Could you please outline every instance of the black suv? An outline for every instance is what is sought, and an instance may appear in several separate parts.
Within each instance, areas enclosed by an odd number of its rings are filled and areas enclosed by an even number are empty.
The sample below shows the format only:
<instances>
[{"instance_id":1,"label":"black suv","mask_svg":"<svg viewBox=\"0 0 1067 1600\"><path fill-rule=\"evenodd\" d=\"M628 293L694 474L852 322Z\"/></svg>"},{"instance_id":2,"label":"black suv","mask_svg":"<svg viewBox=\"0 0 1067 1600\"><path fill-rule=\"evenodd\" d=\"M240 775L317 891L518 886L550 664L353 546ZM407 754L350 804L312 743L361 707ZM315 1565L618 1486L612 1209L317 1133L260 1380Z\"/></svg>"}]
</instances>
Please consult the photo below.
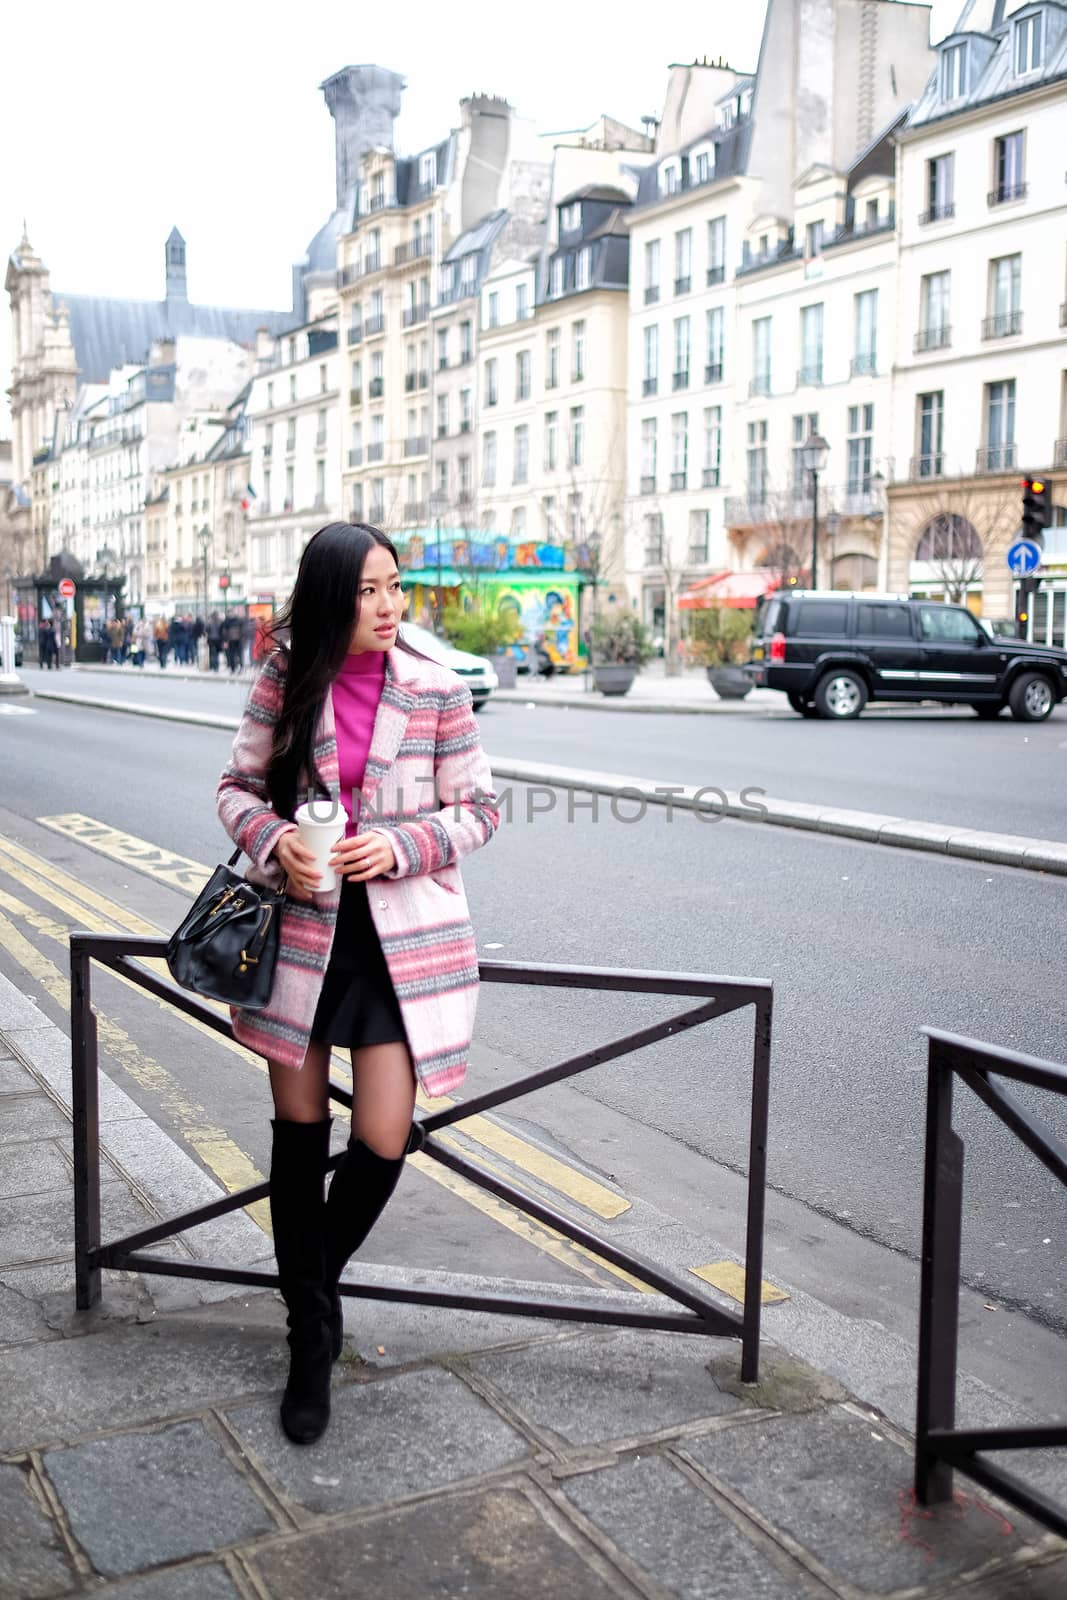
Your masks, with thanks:
<instances>
[{"instance_id":1,"label":"black suv","mask_svg":"<svg viewBox=\"0 0 1067 1600\"><path fill-rule=\"evenodd\" d=\"M755 684L784 691L793 709L802 715L841 719L858 717L869 700L906 702L927 701L971 704L980 717L995 717L1007 705L1019 721L1043 721L1067 692L1067 651L1000 637L991 637L964 607L897 596L793 590L770 596L758 614L751 656L744 669Z\"/></svg>"}]
</instances>

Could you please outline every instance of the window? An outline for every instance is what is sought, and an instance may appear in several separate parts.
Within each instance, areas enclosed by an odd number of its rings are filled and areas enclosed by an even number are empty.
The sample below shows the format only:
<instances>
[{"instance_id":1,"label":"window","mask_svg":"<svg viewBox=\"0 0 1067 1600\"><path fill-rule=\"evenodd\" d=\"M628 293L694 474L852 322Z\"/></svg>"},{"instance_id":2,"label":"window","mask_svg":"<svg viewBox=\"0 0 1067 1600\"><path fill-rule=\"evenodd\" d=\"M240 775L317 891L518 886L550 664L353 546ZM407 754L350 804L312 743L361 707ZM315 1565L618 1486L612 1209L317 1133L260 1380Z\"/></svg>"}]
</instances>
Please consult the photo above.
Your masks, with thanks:
<instances>
[{"instance_id":1,"label":"window","mask_svg":"<svg viewBox=\"0 0 1067 1600\"><path fill-rule=\"evenodd\" d=\"M768 427L766 419L747 423L747 449L746 456L748 497L750 504L762 504L765 500L767 488L767 443Z\"/></svg>"},{"instance_id":2,"label":"window","mask_svg":"<svg viewBox=\"0 0 1067 1600\"><path fill-rule=\"evenodd\" d=\"M448 428L449 395L445 394L437 396L437 436L441 438L447 436Z\"/></svg>"},{"instance_id":3,"label":"window","mask_svg":"<svg viewBox=\"0 0 1067 1600\"><path fill-rule=\"evenodd\" d=\"M315 506L317 510L325 505L325 461L319 460L316 464L316 475Z\"/></svg>"},{"instance_id":4,"label":"window","mask_svg":"<svg viewBox=\"0 0 1067 1600\"><path fill-rule=\"evenodd\" d=\"M297 382L295 374L290 374L289 381L289 400L291 404L297 400Z\"/></svg>"},{"instance_id":5,"label":"window","mask_svg":"<svg viewBox=\"0 0 1067 1600\"><path fill-rule=\"evenodd\" d=\"M419 159L419 184L424 188L430 188L436 184L437 174L437 160L436 151L430 151L421 155Z\"/></svg>"},{"instance_id":6,"label":"window","mask_svg":"<svg viewBox=\"0 0 1067 1600\"><path fill-rule=\"evenodd\" d=\"M454 263L445 262L440 265L438 291L440 300L446 303L452 296L455 276Z\"/></svg>"},{"instance_id":7,"label":"window","mask_svg":"<svg viewBox=\"0 0 1067 1600\"><path fill-rule=\"evenodd\" d=\"M274 386L273 381L268 381L267 386L267 398L266 402L268 410L274 408Z\"/></svg>"},{"instance_id":8,"label":"window","mask_svg":"<svg viewBox=\"0 0 1067 1600\"><path fill-rule=\"evenodd\" d=\"M477 280L477 254L472 252L464 255L461 260L460 267L460 287L461 293L469 295L475 291Z\"/></svg>"},{"instance_id":9,"label":"window","mask_svg":"<svg viewBox=\"0 0 1067 1600\"><path fill-rule=\"evenodd\" d=\"M704 439L702 473L702 487L719 487L721 480L722 425L722 408L719 406L705 407L703 416L704 432Z\"/></svg>"},{"instance_id":10,"label":"window","mask_svg":"<svg viewBox=\"0 0 1067 1600\"><path fill-rule=\"evenodd\" d=\"M263 474L263 483L262 510L263 514L270 514L271 510L271 473L269 469L264 469ZM175 509L180 512L180 505Z\"/></svg>"},{"instance_id":11,"label":"window","mask_svg":"<svg viewBox=\"0 0 1067 1600\"><path fill-rule=\"evenodd\" d=\"M878 295L877 288L857 293L854 297L854 356L852 364L852 373L872 375L877 372L877 317Z\"/></svg>"},{"instance_id":12,"label":"window","mask_svg":"<svg viewBox=\"0 0 1067 1600\"><path fill-rule=\"evenodd\" d=\"M867 200L865 210L865 220L864 225L866 229L876 229L879 225L879 203L876 198Z\"/></svg>"},{"instance_id":13,"label":"window","mask_svg":"<svg viewBox=\"0 0 1067 1600\"><path fill-rule=\"evenodd\" d=\"M287 423L286 449L288 453L295 451L296 445L296 418L290 417Z\"/></svg>"},{"instance_id":14,"label":"window","mask_svg":"<svg viewBox=\"0 0 1067 1600\"><path fill-rule=\"evenodd\" d=\"M559 381L561 336L559 328L549 329L546 336L546 388L558 387Z\"/></svg>"},{"instance_id":15,"label":"window","mask_svg":"<svg viewBox=\"0 0 1067 1600\"><path fill-rule=\"evenodd\" d=\"M642 493L655 493L657 466L657 420L653 418L643 418L641 424L641 479L640 488Z\"/></svg>"},{"instance_id":16,"label":"window","mask_svg":"<svg viewBox=\"0 0 1067 1600\"><path fill-rule=\"evenodd\" d=\"M297 358L296 351L296 342L295 338L289 338L288 343L288 355L287 359L290 364L295 362Z\"/></svg>"},{"instance_id":17,"label":"window","mask_svg":"<svg viewBox=\"0 0 1067 1600\"><path fill-rule=\"evenodd\" d=\"M498 402L498 361L493 358L486 361L484 368L485 406L495 406Z\"/></svg>"},{"instance_id":18,"label":"window","mask_svg":"<svg viewBox=\"0 0 1067 1600\"><path fill-rule=\"evenodd\" d=\"M907 606L877 603L860 603L857 608L857 635L868 638L912 638L911 612Z\"/></svg>"},{"instance_id":19,"label":"window","mask_svg":"<svg viewBox=\"0 0 1067 1600\"><path fill-rule=\"evenodd\" d=\"M576 262L576 290L582 290L590 288L592 278L592 252L591 247L585 247L577 253Z\"/></svg>"},{"instance_id":20,"label":"window","mask_svg":"<svg viewBox=\"0 0 1067 1600\"><path fill-rule=\"evenodd\" d=\"M327 435L327 411L324 409L318 412L317 420L316 445L317 449L325 447Z\"/></svg>"},{"instance_id":21,"label":"window","mask_svg":"<svg viewBox=\"0 0 1067 1600\"><path fill-rule=\"evenodd\" d=\"M644 557L646 566L657 566L663 562L663 518L661 513L653 513L645 516L644 521L645 550Z\"/></svg>"},{"instance_id":22,"label":"window","mask_svg":"<svg viewBox=\"0 0 1067 1600\"><path fill-rule=\"evenodd\" d=\"M688 412L674 413L671 418L671 473L670 486L672 490L684 489L687 484L688 440Z\"/></svg>"},{"instance_id":23,"label":"window","mask_svg":"<svg viewBox=\"0 0 1067 1600\"><path fill-rule=\"evenodd\" d=\"M977 645L984 636L979 626L967 611L961 608L933 606L920 606L918 610L919 634L922 639L950 643Z\"/></svg>"},{"instance_id":24,"label":"window","mask_svg":"<svg viewBox=\"0 0 1067 1600\"><path fill-rule=\"evenodd\" d=\"M720 306L707 310L706 315L706 354L705 383L716 383L722 381L724 366L724 308Z\"/></svg>"},{"instance_id":25,"label":"window","mask_svg":"<svg viewBox=\"0 0 1067 1600\"><path fill-rule=\"evenodd\" d=\"M1014 465L1015 383L1013 379L991 383L986 386L986 441L985 464L988 470L1008 470Z\"/></svg>"},{"instance_id":26,"label":"window","mask_svg":"<svg viewBox=\"0 0 1067 1600\"><path fill-rule=\"evenodd\" d=\"M447 461L438 461L436 471L437 483L436 494L447 497L449 489L449 465Z\"/></svg>"},{"instance_id":27,"label":"window","mask_svg":"<svg viewBox=\"0 0 1067 1600\"><path fill-rule=\"evenodd\" d=\"M861 498L869 495L871 486L873 435L873 404L849 406L847 416L848 426L846 466L847 476L846 493L851 498Z\"/></svg>"},{"instance_id":28,"label":"window","mask_svg":"<svg viewBox=\"0 0 1067 1600\"><path fill-rule=\"evenodd\" d=\"M1021 255L1016 254L992 260L989 265L989 287L988 296L989 314L983 332L986 337L996 337L1018 333L1021 327Z\"/></svg>"},{"instance_id":29,"label":"window","mask_svg":"<svg viewBox=\"0 0 1067 1600\"><path fill-rule=\"evenodd\" d=\"M823 304L803 307L801 311L801 367L798 381L803 384L820 384L823 380Z\"/></svg>"},{"instance_id":30,"label":"window","mask_svg":"<svg viewBox=\"0 0 1067 1600\"><path fill-rule=\"evenodd\" d=\"M794 619L791 634L800 637L844 636L847 630L848 602L811 600L800 602L794 609Z\"/></svg>"},{"instance_id":31,"label":"window","mask_svg":"<svg viewBox=\"0 0 1067 1600\"><path fill-rule=\"evenodd\" d=\"M520 541L525 538L527 530L527 514L524 505L512 508L509 533L512 541Z\"/></svg>"},{"instance_id":32,"label":"window","mask_svg":"<svg viewBox=\"0 0 1067 1600\"><path fill-rule=\"evenodd\" d=\"M658 356L659 352L658 325L652 325L645 328L643 334L644 356L644 372L642 389L643 395L656 394L658 387Z\"/></svg>"},{"instance_id":33,"label":"window","mask_svg":"<svg viewBox=\"0 0 1067 1600\"><path fill-rule=\"evenodd\" d=\"M950 272L944 271L924 276L921 281L921 331L920 348L940 348L948 345L950 328Z\"/></svg>"},{"instance_id":34,"label":"window","mask_svg":"<svg viewBox=\"0 0 1067 1600\"><path fill-rule=\"evenodd\" d=\"M754 393L770 394L771 385L771 317L762 317L754 320L752 324L753 374L752 387Z\"/></svg>"},{"instance_id":35,"label":"window","mask_svg":"<svg viewBox=\"0 0 1067 1600\"><path fill-rule=\"evenodd\" d=\"M583 319L572 324L572 382L583 381L585 374L585 344L586 324Z\"/></svg>"},{"instance_id":36,"label":"window","mask_svg":"<svg viewBox=\"0 0 1067 1600\"><path fill-rule=\"evenodd\" d=\"M803 499L810 496L810 475L804 463L804 447L808 438L818 433L819 418L817 413L795 414L792 419L792 453L791 458L792 480L792 492L795 499Z\"/></svg>"},{"instance_id":37,"label":"window","mask_svg":"<svg viewBox=\"0 0 1067 1600\"><path fill-rule=\"evenodd\" d=\"M961 43L945 48L941 54L941 98L945 101L950 101L960 98L967 92L966 69L966 43Z\"/></svg>"},{"instance_id":38,"label":"window","mask_svg":"<svg viewBox=\"0 0 1067 1600\"><path fill-rule=\"evenodd\" d=\"M530 399L531 385L531 363L530 352L528 350L517 352L515 360L515 401L524 401Z\"/></svg>"},{"instance_id":39,"label":"window","mask_svg":"<svg viewBox=\"0 0 1067 1600\"><path fill-rule=\"evenodd\" d=\"M689 162L691 181L699 185L709 182L715 176L715 167L716 151L714 145L709 145L690 152Z\"/></svg>"},{"instance_id":40,"label":"window","mask_svg":"<svg viewBox=\"0 0 1067 1600\"><path fill-rule=\"evenodd\" d=\"M546 413L544 423L544 466L546 471L554 471L558 463L558 413L553 411Z\"/></svg>"},{"instance_id":41,"label":"window","mask_svg":"<svg viewBox=\"0 0 1067 1600\"><path fill-rule=\"evenodd\" d=\"M658 301L660 293L660 241L656 239L645 243L645 253L644 302L648 304Z\"/></svg>"},{"instance_id":42,"label":"window","mask_svg":"<svg viewBox=\"0 0 1067 1600\"><path fill-rule=\"evenodd\" d=\"M556 502L554 496L543 496L541 502L541 510L547 539L551 541L554 537L556 518Z\"/></svg>"},{"instance_id":43,"label":"window","mask_svg":"<svg viewBox=\"0 0 1067 1600\"><path fill-rule=\"evenodd\" d=\"M919 422L919 452L915 475L920 477L939 476L942 470L943 456L944 395L942 390L919 395L917 399Z\"/></svg>"},{"instance_id":44,"label":"window","mask_svg":"<svg viewBox=\"0 0 1067 1600\"><path fill-rule=\"evenodd\" d=\"M470 320L465 320L459 325L460 345L460 360L462 364L468 362L472 359L473 347L473 326Z\"/></svg>"},{"instance_id":45,"label":"window","mask_svg":"<svg viewBox=\"0 0 1067 1600\"><path fill-rule=\"evenodd\" d=\"M580 202L573 202L560 208L560 227L561 233L569 233L577 231L581 228L581 207Z\"/></svg>"},{"instance_id":46,"label":"window","mask_svg":"<svg viewBox=\"0 0 1067 1600\"><path fill-rule=\"evenodd\" d=\"M993 203L1025 197L1026 188L1023 178L1023 134L1021 130L996 139L994 149L995 189L991 198Z\"/></svg>"},{"instance_id":47,"label":"window","mask_svg":"<svg viewBox=\"0 0 1067 1600\"><path fill-rule=\"evenodd\" d=\"M439 329L437 335L437 362L439 370L448 368L448 329Z\"/></svg>"},{"instance_id":48,"label":"window","mask_svg":"<svg viewBox=\"0 0 1067 1600\"><path fill-rule=\"evenodd\" d=\"M572 407L570 413L570 464L575 467L581 467L584 463L584 406Z\"/></svg>"},{"instance_id":49,"label":"window","mask_svg":"<svg viewBox=\"0 0 1067 1600\"><path fill-rule=\"evenodd\" d=\"M461 501L467 501L471 498L472 484L472 458L468 455L459 456L457 463L458 479L458 496Z\"/></svg>"},{"instance_id":50,"label":"window","mask_svg":"<svg viewBox=\"0 0 1067 1600\"><path fill-rule=\"evenodd\" d=\"M950 152L929 160L926 165L926 183L927 211L921 221L933 221L951 217L954 213L954 154Z\"/></svg>"},{"instance_id":51,"label":"window","mask_svg":"<svg viewBox=\"0 0 1067 1600\"><path fill-rule=\"evenodd\" d=\"M460 415L460 432L470 432L472 424L472 390L468 386L460 391L459 397Z\"/></svg>"},{"instance_id":52,"label":"window","mask_svg":"<svg viewBox=\"0 0 1067 1600\"><path fill-rule=\"evenodd\" d=\"M1015 23L1014 33L1015 55L1015 74L1021 75L1037 70L1041 67L1043 58L1043 15L1039 13L1021 19Z\"/></svg>"},{"instance_id":53,"label":"window","mask_svg":"<svg viewBox=\"0 0 1067 1600\"><path fill-rule=\"evenodd\" d=\"M293 466L287 466L286 471L285 510L292 511L294 504L294 491L295 471Z\"/></svg>"},{"instance_id":54,"label":"window","mask_svg":"<svg viewBox=\"0 0 1067 1600\"><path fill-rule=\"evenodd\" d=\"M488 328L496 328L499 324L499 292L491 292L488 296Z\"/></svg>"},{"instance_id":55,"label":"window","mask_svg":"<svg viewBox=\"0 0 1067 1600\"><path fill-rule=\"evenodd\" d=\"M680 160L676 159L662 163L659 170L659 191L661 196L671 196L679 192L681 185L681 167Z\"/></svg>"},{"instance_id":56,"label":"window","mask_svg":"<svg viewBox=\"0 0 1067 1600\"><path fill-rule=\"evenodd\" d=\"M706 510L691 510L689 514L689 526L687 560L691 563L706 563L709 559L708 555L710 520L710 513Z\"/></svg>"},{"instance_id":57,"label":"window","mask_svg":"<svg viewBox=\"0 0 1067 1600\"><path fill-rule=\"evenodd\" d=\"M556 257L551 263L550 269L549 298L559 298L563 292L563 280L564 265L562 257Z\"/></svg>"},{"instance_id":58,"label":"window","mask_svg":"<svg viewBox=\"0 0 1067 1600\"><path fill-rule=\"evenodd\" d=\"M675 233L675 268L674 291L676 295L688 293L691 287L692 237L692 230L688 228Z\"/></svg>"},{"instance_id":59,"label":"window","mask_svg":"<svg viewBox=\"0 0 1067 1600\"><path fill-rule=\"evenodd\" d=\"M529 316L528 293L528 285L523 283L517 285L515 290L516 320L524 320Z\"/></svg>"},{"instance_id":60,"label":"window","mask_svg":"<svg viewBox=\"0 0 1067 1600\"><path fill-rule=\"evenodd\" d=\"M528 479L529 455L529 427L524 424L514 428L513 475L513 483L518 484L526 483Z\"/></svg>"},{"instance_id":61,"label":"window","mask_svg":"<svg viewBox=\"0 0 1067 1600\"><path fill-rule=\"evenodd\" d=\"M326 393L328 388L328 370L326 364L320 364L319 369L319 385L320 393Z\"/></svg>"},{"instance_id":62,"label":"window","mask_svg":"<svg viewBox=\"0 0 1067 1600\"><path fill-rule=\"evenodd\" d=\"M707 285L721 284L725 278L726 250L726 217L717 217L709 221L707 235L708 262L707 267Z\"/></svg>"},{"instance_id":63,"label":"window","mask_svg":"<svg viewBox=\"0 0 1067 1600\"><path fill-rule=\"evenodd\" d=\"M686 316L674 320L674 364L672 385L675 390L688 388L690 375L690 318Z\"/></svg>"}]
</instances>

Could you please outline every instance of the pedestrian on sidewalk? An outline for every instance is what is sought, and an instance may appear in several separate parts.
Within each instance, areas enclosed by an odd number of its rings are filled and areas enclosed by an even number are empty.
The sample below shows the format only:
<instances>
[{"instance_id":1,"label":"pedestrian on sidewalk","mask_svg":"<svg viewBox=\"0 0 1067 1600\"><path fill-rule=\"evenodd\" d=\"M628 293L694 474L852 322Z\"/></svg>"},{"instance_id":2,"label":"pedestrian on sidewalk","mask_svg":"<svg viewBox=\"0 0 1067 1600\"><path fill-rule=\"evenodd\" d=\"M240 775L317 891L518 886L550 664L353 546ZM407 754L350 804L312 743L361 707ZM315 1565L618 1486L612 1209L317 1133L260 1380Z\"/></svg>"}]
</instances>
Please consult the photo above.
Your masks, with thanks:
<instances>
[{"instance_id":1,"label":"pedestrian on sidewalk","mask_svg":"<svg viewBox=\"0 0 1067 1600\"><path fill-rule=\"evenodd\" d=\"M170 631L166 617L160 616L154 626L154 634L157 658L161 669L166 667L169 649Z\"/></svg>"},{"instance_id":2,"label":"pedestrian on sidewalk","mask_svg":"<svg viewBox=\"0 0 1067 1600\"><path fill-rule=\"evenodd\" d=\"M135 622L134 631L134 649L132 659L135 666L143 669L153 636L152 624L145 616Z\"/></svg>"},{"instance_id":3,"label":"pedestrian on sidewalk","mask_svg":"<svg viewBox=\"0 0 1067 1600\"><path fill-rule=\"evenodd\" d=\"M223 624L221 615L216 611L210 614L207 626L207 636L209 656L209 669L213 672L218 672L219 662L223 646Z\"/></svg>"},{"instance_id":4,"label":"pedestrian on sidewalk","mask_svg":"<svg viewBox=\"0 0 1067 1600\"><path fill-rule=\"evenodd\" d=\"M330 523L305 546L291 597L271 627L271 650L258 673L218 791L218 814L234 842L250 857L257 882L288 882L272 996L265 1010L232 1013L237 1040L267 1057L274 1105L270 1200L280 1287L288 1310L290 1368L281 1408L282 1427L295 1443L312 1443L328 1425L331 1363L341 1353L343 1326L338 1284L346 1262L365 1239L391 1196L416 1137L412 1126L416 1081L432 1096L455 1089L465 1074L478 990L478 956L457 862L489 840L500 820L467 684L405 643L397 630L405 607L395 548L383 533L369 526ZM292 819L298 803L323 792L344 811L344 833L330 857L340 888L319 888L320 874ZM350 1138L324 1197L330 1135L329 1058L334 1045L350 1049L354 1090Z\"/></svg>"},{"instance_id":5,"label":"pedestrian on sidewalk","mask_svg":"<svg viewBox=\"0 0 1067 1600\"><path fill-rule=\"evenodd\" d=\"M224 636L227 665L231 675L235 675L240 671L242 663L242 647L244 624L240 616L234 615L227 618L224 623Z\"/></svg>"}]
</instances>

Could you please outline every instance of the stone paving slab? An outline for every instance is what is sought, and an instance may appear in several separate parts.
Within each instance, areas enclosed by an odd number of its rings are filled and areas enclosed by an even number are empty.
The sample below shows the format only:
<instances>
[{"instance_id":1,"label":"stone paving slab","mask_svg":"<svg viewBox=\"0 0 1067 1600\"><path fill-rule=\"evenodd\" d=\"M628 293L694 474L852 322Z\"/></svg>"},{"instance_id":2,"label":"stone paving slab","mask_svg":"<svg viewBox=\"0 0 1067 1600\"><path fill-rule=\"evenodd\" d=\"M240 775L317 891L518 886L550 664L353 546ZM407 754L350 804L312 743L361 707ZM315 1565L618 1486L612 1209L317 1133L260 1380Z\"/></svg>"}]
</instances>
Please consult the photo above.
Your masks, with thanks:
<instances>
[{"instance_id":1,"label":"stone paving slab","mask_svg":"<svg viewBox=\"0 0 1067 1600\"><path fill-rule=\"evenodd\" d=\"M932 1584L981 1568L994 1559L1008 1560L1021 1546L1013 1525L962 1491L951 1505L930 1511L916 1506L912 1492L912 1458L878 1423L838 1407L805 1417L784 1417L686 1441L681 1452L742 1498L760 1516L806 1549L829 1572L875 1595Z\"/></svg>"},{"instance_id":2,"label":"stone paving slab","mask_svg":"<svg viewBox=\"0 0 1067 1600\"><path fill-rule=\"evenodd\" d=\"M0 1264L11 1264L69 1255L73 1245L72 1205L71 1187L68 1181L62 1188L5 1199L0 1206ZM102 1237L125 1235L158 1220L123 1182L113 1182L101 1185Z\"/></svg>"},{"instance_id":3,"label":"stone paving slab","mask_svg":"<svg viewBox=\"0 0 1067 1600\"><path fill-rule=\"evenodd\" d=\"M39 1086L21 1061L13 1056L0 1036L0 1095L34 1092Z\"/></svg>"},{"instance_id":4,"label":"stone paving slab","mask_svg":"<svg viewBox=\"0 0 1067 1600\"><path fill-rule=\"evenodd\" d=\"M44 1600L73 1586L76 1580L76 1572L57 1525L45 1512L31 1486L28 1466L0 1463L0 1593L8 1600Z\"/></svg>"},{"instance_id":5,"label":"stone paving slab","mask_svg":"<svg viewBox=\"0 0 1067 1600\"><path fill-rule=\"evenodd\" d=\"M377 1380L334 1385L330 1428L324 1438L312 1446L291 1446L280 1430L275 1397L260 1405L228 1410L227 1419L244 1446L252 1451L284 1493L307 1510L321 1513L375 1506L413 1494L440 1489L466 1479L522 1462L529 1454L529 1443L456 1377L438 1368L426 1368Z\"/></svg>"},{"instance_id":6,"label":"stone paving slab","mask_svg":"<svg viewBox=\"0 0 1067 1600\"><path fill-rule=\"evenodd\" d=\"M14 1197L39 1194L53 1188L61 1188L69 1193L72 1180L72 1166L63 1154L58 1141L46 1139L21 1142L9 1142L0 1146L0 1199L7 1200Z\"/></svg>"},{"instance_id":7,"label":"stone paving slab","mask_svg":"<svg viewBox=\"0 0 1067 1600\"><path fill-rule=\"evenodd\" d=\"M472 1372L486 1379L531 1422L572 1445L588 1445L667 1428L743 1409L745 1402L720 1390L707 1369L708 1341L665 1334L621 1333L595 1334L531 1348L472 1357L468 1364Z\"/></svg>"},{"instance_id":8,"label":"stone paving slab","mask_svg":"<svg viewBox=\"0 0 1067 1600\"><path fill-rule=\"evenodd\" d=\"M244 1600L223 1566L215 1563L196 1563L152 1574L116 1585L112 1585L92 1590L93 1595L112 1600Z\"/></svg>"},{"instance_id":9,"label":"stone paving slab","mask_svg":"<svg viewBox=\"0 0 1067 1600\"><path fill-rule=\"evenodd\" d=\"M99 1574L115 1577L188 1556L206 1554L275 1530L276 1524L244 1478L226 1457L220 1444L196 1421L148 1433L124 1434L45 1453L43 1460L74 1534Z\"/></svg>"},{"instance_id":10,"label":"stone paving slab","mask_svg":"<svg viewBox=\"0 0 1067 1600\"><path fill-rule=\"evenodd\" d=\"M639 1593L620 1579L610 1580L592 1555L543 1519L529 1497L519 1489L499 1488L460 1499L450 1497L347 1527L333 1527L289 1542L255 1556L251 1565L277 1600L300 1596L322 1600L348 1600L372 1594L386 1600L427 1600L427 1596L467 1597L471 1600L610 1600Z\"/></svg>"},{"instance_id":11,"label":"stone paving slab","mask_svg":"<svg viewBox=\"0 0 1067 1600\"><path fill-rule=\"evenodd\" d=\"M723 1508L662 1455L642 1455L592 1473L569 1478L563 1487L564 1496L630 1558L680 1600L811 1600L826 1593L821 1584L809 1584L793 1562L789 1562L752 1528L746 1536Z\"/></svg>"},{"instance_id":12,"label":"stone paving slab","mask_svg":"<svg viewBox=\"0 0 1067 1600\"><path fill-rule=\"evenodd\" d=\"M0 1148L6 1150L14 1144L53 1139L70 1141L71 1125L68 1119L52 1100L34 1085L35 1092L23 1094L10 1094L0 1097Z\"/></svg>"}]
</instances>

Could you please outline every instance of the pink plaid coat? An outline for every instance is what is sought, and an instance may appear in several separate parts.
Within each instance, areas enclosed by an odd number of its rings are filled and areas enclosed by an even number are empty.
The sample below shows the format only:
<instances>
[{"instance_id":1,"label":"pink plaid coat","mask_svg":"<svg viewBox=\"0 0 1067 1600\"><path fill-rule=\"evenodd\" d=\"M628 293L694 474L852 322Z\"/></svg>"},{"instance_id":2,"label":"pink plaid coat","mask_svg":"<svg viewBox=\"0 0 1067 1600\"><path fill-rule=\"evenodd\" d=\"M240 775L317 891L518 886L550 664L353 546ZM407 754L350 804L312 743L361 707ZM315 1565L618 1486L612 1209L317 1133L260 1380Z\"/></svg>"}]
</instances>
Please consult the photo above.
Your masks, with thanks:
<instances>
[{"instance_id":1,"label":"pink plaid coat","mask_svg":"<svg viewBox=\"0 0 1067 1600\"><path fill-rule=\"evenodd\" d=\"M367 883L369 904L400 1007L418 1080L428 1094L445 1094L464 1078L475 1014L479 980L477 950L458 861L490 839L499 822L488 764L482 752L468 687L445 667L395 648L388 650L383 690L373 730L362 793L363 827L388 834L398 864L392 873ZM302 1065L334 937L339 890L315 894L310 902L287 899L281 922L280 948L270 1004L259 1012L232 1011L234 1032L241 1044L298 1070ZM250 880L277 884L282 872L271 852L282 833L294 825L270 808L265 781L274 728L282 706L287 657L280 649L267 658L254 684L216 795L219 815L228 834L252 861ZM314 761L318 783L337 799L340 792L332 697L327 693L315 735Z\"/></svg>"}]
</instances>

